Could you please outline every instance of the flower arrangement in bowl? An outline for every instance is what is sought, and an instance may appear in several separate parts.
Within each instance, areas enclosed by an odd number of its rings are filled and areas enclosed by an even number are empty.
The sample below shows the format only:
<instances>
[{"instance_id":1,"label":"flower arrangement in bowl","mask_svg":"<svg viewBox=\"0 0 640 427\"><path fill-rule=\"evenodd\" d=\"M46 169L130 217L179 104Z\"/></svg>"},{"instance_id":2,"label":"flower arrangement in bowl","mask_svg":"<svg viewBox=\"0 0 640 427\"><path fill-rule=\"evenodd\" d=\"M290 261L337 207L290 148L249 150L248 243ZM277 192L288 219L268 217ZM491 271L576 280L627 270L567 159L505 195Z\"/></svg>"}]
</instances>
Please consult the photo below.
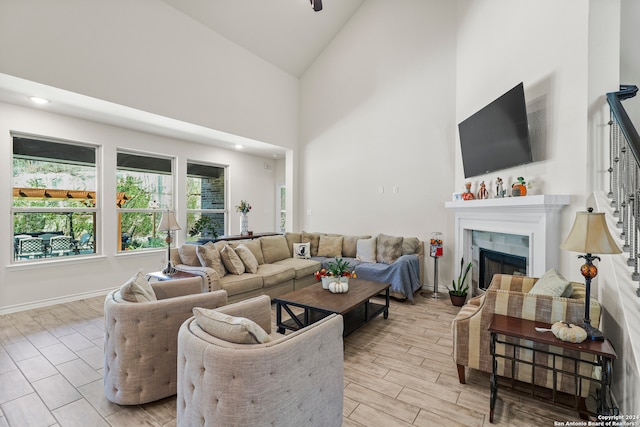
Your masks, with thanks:
<instances>
[{"instance_id":1,"label":"flower arrangement in bowl","mask_svg":"<svg viewBox=\"0 0 640 427\"><path fill-rule=\"evenodd\" d=\"M252 206L245 200L241 200L240 204L235 207L237 212L239 212L243 214L245 214L249 213L252 208Z\"/></svg>"},{"instance_id":2,"label":"flower arrangement in bowl","mask_svg":"<svg viewBox=\"0 0 640 427\"><path fill-rule=\"evenodd\" d=\"M355 271L350 269L350 265L349 261L337 257L335 260L328 263L328 269L323 268L315 273L316 280L322 281L324 289L330 289L331 284L337 282L347 284L349 278L357 278ZM344 292L348 291L348 286Z\"/></svg>"}]
</instances>

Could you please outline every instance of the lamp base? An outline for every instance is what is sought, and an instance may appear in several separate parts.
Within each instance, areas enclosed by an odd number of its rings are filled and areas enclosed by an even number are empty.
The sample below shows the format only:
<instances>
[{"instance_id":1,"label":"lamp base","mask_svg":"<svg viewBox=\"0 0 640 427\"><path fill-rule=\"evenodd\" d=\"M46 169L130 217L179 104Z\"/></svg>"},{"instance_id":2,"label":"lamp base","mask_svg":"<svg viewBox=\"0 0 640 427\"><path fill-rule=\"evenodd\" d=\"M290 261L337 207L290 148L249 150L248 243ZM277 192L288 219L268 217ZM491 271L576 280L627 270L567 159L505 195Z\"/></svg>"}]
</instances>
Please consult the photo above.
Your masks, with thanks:
<instances>
[{"instance_id":1,"label":"lamp base","mask_svg":"<svg viewBox=\"0 0 640 427\"><path fill-rule=\"evenodd\" d=\"M167 266L162 270L162 273L166 275L172 275L176 273L177 271L173 266L171 262L168 262Z\"/></svg>"},{"instance_id":2,"label":"lamp base","mask_svg":"<svg viewBox=\"0 0 640 427\"><path fill-rule=\"evenodd\" d=\"M585 321L581 326L587 333L587 340L598 341L602 341L604 340L604 336L602 332L598 329L594 327L589 323Z\"/></svg>"}]
</instances>

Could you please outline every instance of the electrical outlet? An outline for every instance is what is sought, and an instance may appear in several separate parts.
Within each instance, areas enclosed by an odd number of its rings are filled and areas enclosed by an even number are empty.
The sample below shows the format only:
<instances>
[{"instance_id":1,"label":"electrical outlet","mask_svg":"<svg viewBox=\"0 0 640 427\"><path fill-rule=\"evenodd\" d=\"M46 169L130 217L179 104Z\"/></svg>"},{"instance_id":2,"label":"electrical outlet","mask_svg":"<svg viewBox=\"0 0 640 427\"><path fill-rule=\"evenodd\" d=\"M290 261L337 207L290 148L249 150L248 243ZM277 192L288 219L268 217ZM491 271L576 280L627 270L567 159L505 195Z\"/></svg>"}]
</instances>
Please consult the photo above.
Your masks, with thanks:
<instances>
[{"instance_id":1,"label":"electrical outlet","mask_svg":"<svg viewBox=\"0 0 640 427\"><path fill-rule=\"evenodd\" d=\"M306 213L308 215L306 216L311 216L312 214L312 210L310 209L308 209Z\"/></svg>"},{"instance_id":2,"label":"electrical outlet","mask_svg":"<svg viewBox=\"0 0 640 427\"><path fill-rule=\"evenodd\" d=\"M378 194L383 194L384 192L384 187L380 186L378 188Z\"/></svg>"},{"instance_id":3,"label":"electrical outlet","mask_svg":"<svg viewBox=\"0 0 640 427\"><path fill-rule=\"evenodd\" d=\"M398 194L399 191L398 186L393 186L392 190L393 194Z\"/></svg>"}]
</instances>

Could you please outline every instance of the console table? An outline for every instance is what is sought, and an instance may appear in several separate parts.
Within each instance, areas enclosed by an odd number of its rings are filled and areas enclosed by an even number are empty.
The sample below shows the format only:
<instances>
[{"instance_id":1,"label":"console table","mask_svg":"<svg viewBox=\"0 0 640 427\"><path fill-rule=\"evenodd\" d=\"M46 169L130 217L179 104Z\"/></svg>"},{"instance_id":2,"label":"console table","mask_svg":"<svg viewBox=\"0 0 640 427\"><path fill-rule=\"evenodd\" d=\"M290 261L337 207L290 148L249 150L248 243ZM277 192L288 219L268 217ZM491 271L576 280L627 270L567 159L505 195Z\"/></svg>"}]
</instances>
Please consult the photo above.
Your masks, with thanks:
<instances>
[{"instance_id":1,"label":"console table","mask_svg":"<svg viewBox=\"0 0 640 427\"><path fill-rule=\"evenodd\" d=\"M495 314L492 319L489 329L491 336L490 347L493 368L490 381L491 388L490 403L490 422L493 422L494 411L497 394L498 383L497 368L497 357L512 361L512 371L517 363L532 365L532 379L535 374L535 368L553 371L554 381L552 393L552 402L557 404L557 375L562 374L572 376L576 382L576 392L574 408L578 409L581 416L586 416L586 407L579 408L579 383L580 379L595 380L591 377L579 375L579 363L590 364L601 369L599 381L600 387L597 398L597 414L602 415L618 415L618 409L612 406L610 387L612 379L613 360L617 358L615 351L609 341L584 341L580 343L572 343L563 341L557 338L550 332L539 332L534 328L551 328L549 324ZM530 350L534 353L531 360L536 361L536 353L541 353L553 358L552 367L516 358L516 348ZM595 361L591 362L574 357L564 354L560 354L540 348L541 344L595 355ZM496 344L505 344L505 355L496 354ZM563 360L571 360L572 370L563 369ZM516 342L507 340L508 337L531 341L530 346L520 341ZM534 391L535 387L532 380L531 395L535 395ZM507 355L509 347L512 349L511 356Z\"/></svg>"}]
</instances>

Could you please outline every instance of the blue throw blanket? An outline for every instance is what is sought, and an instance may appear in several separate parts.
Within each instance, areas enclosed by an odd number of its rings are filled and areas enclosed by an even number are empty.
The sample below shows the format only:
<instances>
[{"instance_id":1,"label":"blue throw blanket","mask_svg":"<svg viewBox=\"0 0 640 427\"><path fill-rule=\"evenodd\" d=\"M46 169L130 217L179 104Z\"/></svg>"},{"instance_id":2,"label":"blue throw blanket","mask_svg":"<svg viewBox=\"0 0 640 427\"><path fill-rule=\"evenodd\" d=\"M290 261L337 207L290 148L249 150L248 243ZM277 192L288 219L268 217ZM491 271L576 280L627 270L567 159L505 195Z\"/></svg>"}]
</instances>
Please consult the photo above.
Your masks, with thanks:
<instances>
[{"instance_id":1,"label":"blue throw blanket","mask_svg":"<svg viewBox=\"0 0 640 427\"><path fill-rule=\"evenodd\" d=\"M399 292L403 294L409 301L413 302L413 295L415 291L421 287L419 275L419 257L416 255L403 255L392 264L362 262L351 258L343 258L350 262L350 266L355 269L357 277L361 279L391 284L391 291ZM333 258L311 257L321 262L323 268L327 268L327 264L336 260Z\"/></svg>"}]
</instances>

